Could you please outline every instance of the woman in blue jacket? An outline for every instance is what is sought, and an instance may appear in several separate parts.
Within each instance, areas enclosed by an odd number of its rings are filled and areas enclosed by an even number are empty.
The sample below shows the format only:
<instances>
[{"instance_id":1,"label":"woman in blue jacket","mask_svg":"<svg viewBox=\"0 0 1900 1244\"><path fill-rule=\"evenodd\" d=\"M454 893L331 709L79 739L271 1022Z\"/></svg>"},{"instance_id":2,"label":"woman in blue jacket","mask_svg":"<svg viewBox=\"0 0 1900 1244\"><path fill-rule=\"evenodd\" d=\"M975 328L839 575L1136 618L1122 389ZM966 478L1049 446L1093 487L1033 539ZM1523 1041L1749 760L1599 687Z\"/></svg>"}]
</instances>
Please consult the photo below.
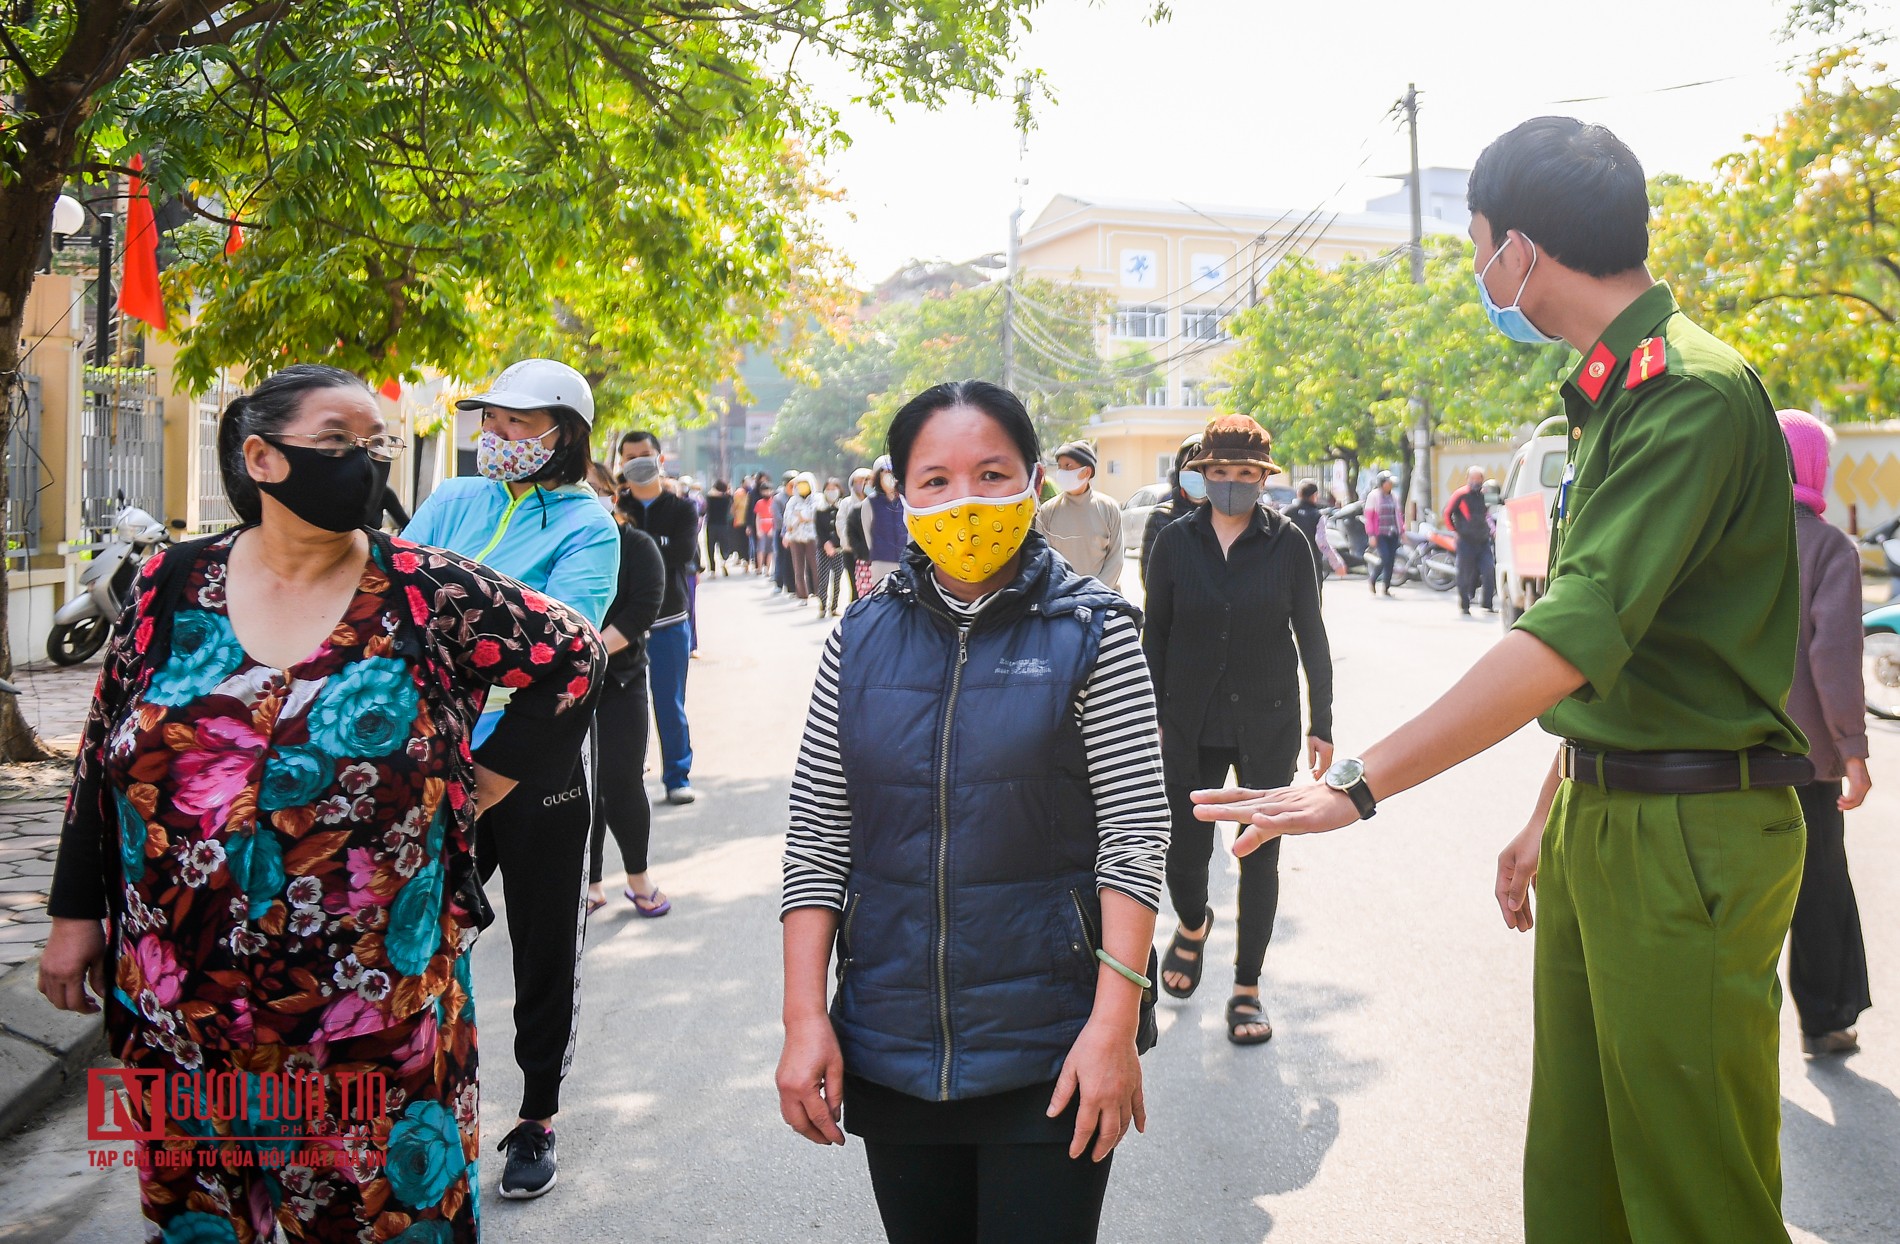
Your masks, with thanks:
<instances>
[{"instance_id":1,"label":"woman in blue jacket","mask_svg":"<svg viewBox=\"0 0 1900 1244\"><path fill-rule=\"evenodd\" d=\"M862 1138L885 1231L895 1244L1081 1243L1095 1240L1112 1152L1129 1128L1145 1126L1138 1051L1152 1040L1152 936L1169 830L1152 689L1140 648L1136 609L1116 593L1070 570L1032 527L1041 472L1036 434L1021 401L997 385L972 381L932 387L899 410L889 433L890 462L915 546L878 591L848 608L822 656L793 785L783 899L786 1039L777 1077L783 1118L810 1141L843 1144L839 1123ZM839 957L837 998L826 1015L827 980L834 946Z\"/></svg>"},{"instance_id":2,"label":"woman in blue jacket","mask_svg":"<svg viewBox=\"0 0 1900 1244\"><path fill-rule=\"evenodd\" d=\"M530 359L507 367L488 391L458 402L458 407L483 411L476 476L446 480L432 492L404 533L408 539L471 557L574 609L598 629L616 590L620 541L616 525L583 482L590 461L589 440L594 412L590 386L577 371L552 360ZM519 1123L498 1146L507 1156L499 1194L512 1200L539 1196L555 1184L556 1166L552 1120L558 1108L561 1081L571 1063L576 1032L591 810L579 747L477 822L476 856L484 883L499 868L502 875L516 986L514 1051L524 1079ZM505 685L490 695L471 743L478 748L492 730L507 700ZM530 592L525 607L533 609L541 598Z\"/></svg>"}]
</instances>

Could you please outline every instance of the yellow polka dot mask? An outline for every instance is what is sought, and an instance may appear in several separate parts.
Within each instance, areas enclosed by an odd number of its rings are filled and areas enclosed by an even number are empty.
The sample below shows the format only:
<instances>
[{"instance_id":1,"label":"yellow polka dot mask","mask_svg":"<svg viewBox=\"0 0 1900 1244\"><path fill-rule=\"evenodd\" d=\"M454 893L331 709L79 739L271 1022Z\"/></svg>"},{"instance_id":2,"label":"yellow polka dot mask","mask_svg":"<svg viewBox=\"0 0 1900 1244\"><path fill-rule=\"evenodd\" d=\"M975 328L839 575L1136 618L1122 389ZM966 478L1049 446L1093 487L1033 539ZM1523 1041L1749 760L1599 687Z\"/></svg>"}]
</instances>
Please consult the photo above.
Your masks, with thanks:
<instances>
[{"instance_id":1,"label":"yellow polka dot mask","mask_svg":"<svg viewBox=\"0 0 1900 1244\"><path fill-rule=\"evenodd\" d=\"M1033 486L1011 497L968 497L917 510L905 502L906 523L911 536L938 568L956 581L977 584L997 574L1022 547L1036 513L1036 491Z\"/></svg>"}]
</instances>

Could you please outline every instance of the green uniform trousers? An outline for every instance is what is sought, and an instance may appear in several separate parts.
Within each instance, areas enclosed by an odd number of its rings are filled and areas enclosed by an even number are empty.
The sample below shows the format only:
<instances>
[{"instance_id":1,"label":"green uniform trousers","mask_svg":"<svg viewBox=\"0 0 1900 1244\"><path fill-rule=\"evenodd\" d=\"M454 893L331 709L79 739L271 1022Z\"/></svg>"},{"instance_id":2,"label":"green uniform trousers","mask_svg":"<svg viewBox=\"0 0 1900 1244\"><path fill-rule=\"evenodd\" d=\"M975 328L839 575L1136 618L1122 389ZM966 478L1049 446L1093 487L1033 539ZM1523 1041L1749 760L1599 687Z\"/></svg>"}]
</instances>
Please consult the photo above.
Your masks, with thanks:
<instances>
[{"instance_id":1,"label":"green uniform trousers","mask_svg":"<svg viewBox=\"0 0 1900 1244\"><path fill-rule=\"evenodd\" d=\"M1565 780L1542 837L1536 916L1534 1067L1524 1173L1526 1244L1787 1244L1780 1206L1778 1035L1781 988L1776 969L1799 887L1806 832L1794 791L1783 788L1691 796L1638 795Z\"/></svg>"}]
</instances>

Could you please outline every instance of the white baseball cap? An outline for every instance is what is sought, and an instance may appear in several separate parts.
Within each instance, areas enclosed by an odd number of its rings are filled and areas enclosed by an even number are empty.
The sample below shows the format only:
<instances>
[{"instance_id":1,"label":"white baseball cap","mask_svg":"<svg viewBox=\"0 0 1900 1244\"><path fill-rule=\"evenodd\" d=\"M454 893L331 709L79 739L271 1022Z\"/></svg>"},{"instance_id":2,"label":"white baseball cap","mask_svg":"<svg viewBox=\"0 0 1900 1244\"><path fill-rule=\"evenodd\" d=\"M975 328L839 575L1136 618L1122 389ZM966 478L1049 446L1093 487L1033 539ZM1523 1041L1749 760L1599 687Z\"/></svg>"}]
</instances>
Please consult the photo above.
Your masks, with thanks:
<instances>
[{"instance_id":1,"label":"white baseball cap","mask_svg":"<svg viewBox=\"0 0 1900 1244\"><path fill-rule=\"evenodd\" d=\"M594 403L589 383L578 371L567 365L554 360L534 358L517 362L506 368L487 391L456 401L459 409L475 409L490 406L511 410L566 408L579 415L590 428L594 421Z\"/></svg>"}]
</instances>

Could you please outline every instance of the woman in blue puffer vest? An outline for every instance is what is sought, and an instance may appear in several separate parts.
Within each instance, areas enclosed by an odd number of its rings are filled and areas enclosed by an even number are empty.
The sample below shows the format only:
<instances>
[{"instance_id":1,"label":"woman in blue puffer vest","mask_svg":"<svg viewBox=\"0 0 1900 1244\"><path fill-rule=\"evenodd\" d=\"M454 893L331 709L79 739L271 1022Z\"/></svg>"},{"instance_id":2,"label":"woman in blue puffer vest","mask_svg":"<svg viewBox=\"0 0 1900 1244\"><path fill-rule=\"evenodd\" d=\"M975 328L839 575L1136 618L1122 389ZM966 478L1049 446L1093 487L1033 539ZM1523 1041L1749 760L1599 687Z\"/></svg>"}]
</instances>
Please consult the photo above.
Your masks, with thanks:
<instances>
[{"instance_id":1,"label":"woman in blue puffer vest","mask_svg":"<svg viewBox=\"0 0 1900 1244\"><path fill-rule=\"evenodd\" d=\"M1131 1125L1145 1125L1138 1051L1152 1041L1152 938L1169 832L1152 688L1140 649L1137 610L1118 594L1073 571L1032 528L1042 470L1034 426L1015 395L982 381L930 388L898 412L888 438L912 547L880 590L851 606L829 640L820 667L793 786L783 898L786 1042L777 1078L784 1118L811 1141L843 1144L841 1125L864 1140L874 1191L891 1241L1094 1241L1113 1150ZM835 946L838 988L827 1013L827 979Z\"/></svg>"}]
</instances>

